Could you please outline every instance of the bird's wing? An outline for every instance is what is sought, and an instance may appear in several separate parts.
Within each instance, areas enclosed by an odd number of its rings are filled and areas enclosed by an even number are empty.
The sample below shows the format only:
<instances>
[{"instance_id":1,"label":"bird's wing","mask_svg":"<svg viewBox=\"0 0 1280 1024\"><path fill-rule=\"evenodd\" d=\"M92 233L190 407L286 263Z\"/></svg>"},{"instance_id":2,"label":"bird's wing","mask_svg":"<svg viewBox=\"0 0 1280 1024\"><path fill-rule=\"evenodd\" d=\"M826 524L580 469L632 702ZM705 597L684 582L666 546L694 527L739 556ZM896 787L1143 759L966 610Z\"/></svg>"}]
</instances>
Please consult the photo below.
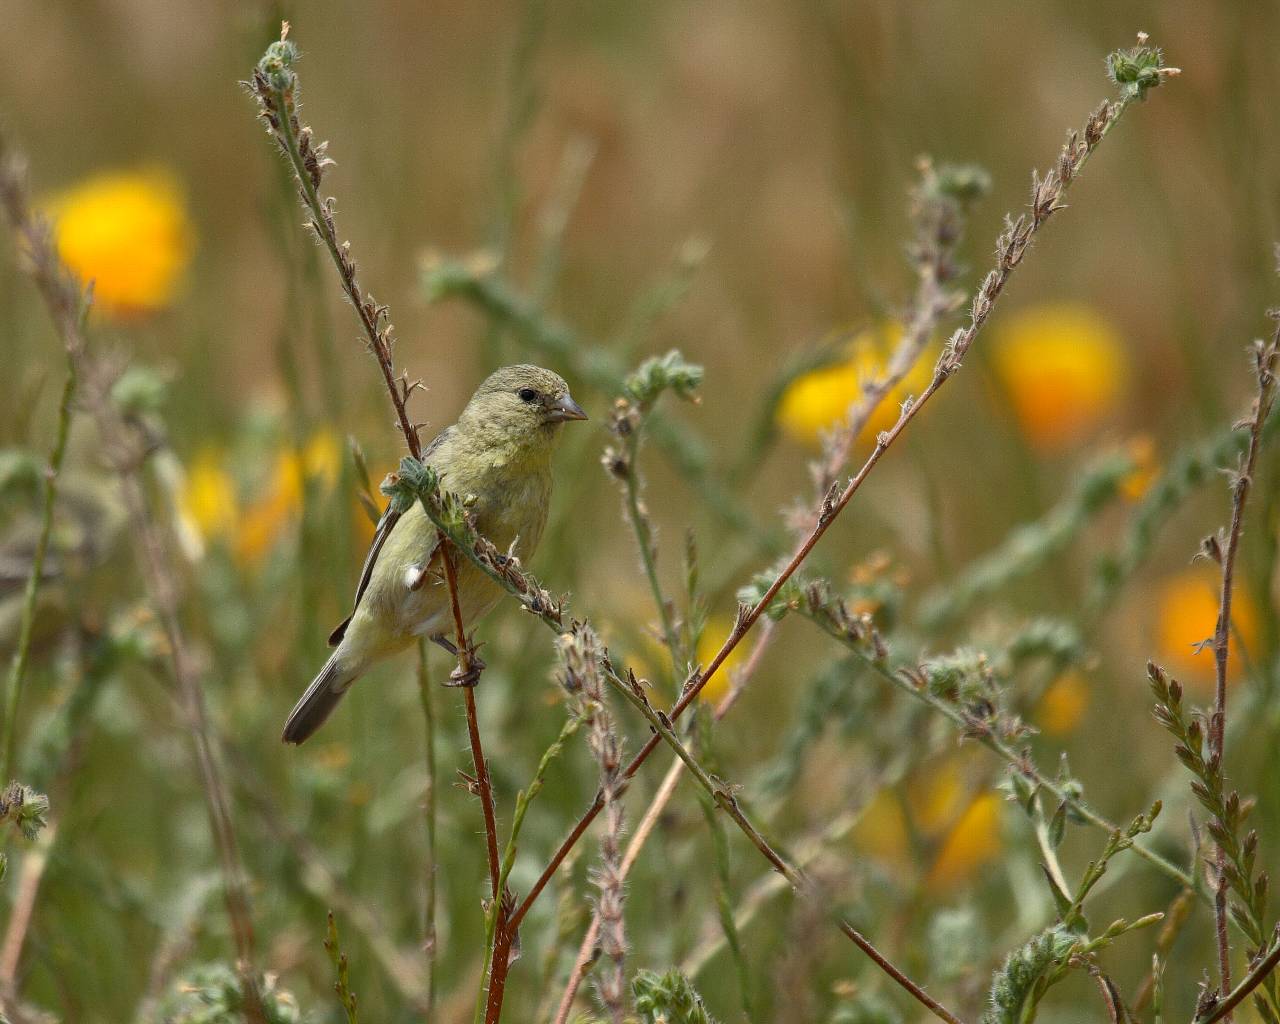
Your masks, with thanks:
<instances>
[{"instance_id":1,"label":"bird's wing","mask_svg":"<svg viewBox=\"0 0 1280 1024\"><path fill-rule=\"evenodd\" d=\"M369 584L378 556L401 516L388 504L377 525L374 537L367 553L361 572L353 603L353 611L333 630L328 639L329 646L336 647L342 640L361 599ZM422 453L424 460L436 450L452 428L448 428L434 438ZM435 553L434 548L427 555L428 562Z\"/></svg>"}]
</instances>

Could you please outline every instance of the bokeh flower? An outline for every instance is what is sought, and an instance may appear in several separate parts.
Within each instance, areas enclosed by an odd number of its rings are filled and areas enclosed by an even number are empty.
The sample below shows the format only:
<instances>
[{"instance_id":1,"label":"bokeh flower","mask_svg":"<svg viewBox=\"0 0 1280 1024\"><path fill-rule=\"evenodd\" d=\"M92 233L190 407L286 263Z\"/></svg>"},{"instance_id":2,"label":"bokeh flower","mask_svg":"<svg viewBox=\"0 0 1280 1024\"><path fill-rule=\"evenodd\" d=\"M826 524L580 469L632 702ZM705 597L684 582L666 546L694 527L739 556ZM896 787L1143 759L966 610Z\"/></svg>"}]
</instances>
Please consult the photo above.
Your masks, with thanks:
<instances>
[{"instance_id":1,"label":"bokeh flower","mask_svg":"<svg viewBox=\"0 0 1280 1024\"><path fill-rule=\"evenodd\" d=\"M995 793L987 792L979 795L970 803L948 834L941 847L928 876L927 883L932 888L943 889L967 879L980 867L995 859L1002 850L1002 842L1000 829L1003 800Z\"/></svg>"},{"instance_id":2,"label":"bokeh flower","mask_svg":"<svg viewBox=\"0 0 1280 1024\"><path fill-rule=\"evenodd\" d=\"M1090 702L1090 687L1084 675L1076 670L1070 670L1060 675L1051 682L1042 695L1035 712L1035 724L1048 735L1063 736L1072 733L1083 719Z\"/></svg>"},{"instance_id":3,"label":"bokeh flower","mask_svg":"<svg viewBox=\"0 0 1280 1024\"><path fill-rule=\"evenodd\" d=\"M238 498L235 480L226 467L225 453L217 447L205 447L192 461L187 471L178 496L178 509L183 528L203 542L227 536L235 527L238 517Z\"/></svg>"},{"instance_id":4,"label":"bokeh flower","mask_svg":"<svg viewBox=\"0 0 1280 1024\"><path fill-rule=\"evenodd\" d=\"M1121 481L1120 488L1121 493L1129 502L1137 502L1143 498L1160 472L1160 466L1157 456L1155 440L1149 435L1143 434L1132 438L1125 444L1125 450L1134 463L1134 469Z\"/></svg>"},{"instance_id":5,"label":"bokeh flower","mask_svg":"<svg viewBox=\"0 0 1280 1024\"><path fill-rule=\"evenodd\" d=\"M264 494L247 506L239 522L234 545L236 559L243 565L257 565L274 547L280 538L297 520L301 512L307 480L313 480L326 489L331 489L337 481L340 467L341 449L335 437L328 432L320 431L313 435L300 451L290 446L283 447L278 453Z\"/></svg>"},{"instance_id":6,"label":"bokeh flower","mask_svg":"<svg viewBox=\"0 0 1280 1024\"><path fill-rule=\"evenodd\" d=\"M1000 854L1002 847L1000 828L1000 795L984 791L972 797L960 758L947 758L907 786L906 805L911 817L910 827L923 842L934 845L937 851L927 874L926 883L937 888L959 883ZM864 811L854 834L859 847L887 864L900 864L910 856L910 834L900 794L885 788L879 791Z\"/></svg>"},{"instance_id":7,"label":"bokeh flower","mask_svg":"<svg viewBox=\"0 0 1280 1024\"><path fill-rule=\"evenodd\" d=\"M744 659L752 641L749 633L735 647L699 694L700 699L716 704L727 695L731 687L732 675ZM697 662L705 668L709 666L733 627L733 620L725 616L713 615L708 620L699 639L696 654Z\"/></svg>"},{"instance_id":8,"label":"bokeh flower","mask_svg":"<svg viewBox=\"0 0 1280 1024\"><path fill-rule=\"evenodd\" d=\"M1212 647L1201 644L1212 637L1218 621L1219 577L1215 566L1200 564L1192 567L1165 580L1159 587L1157 595L1156 661L1182 682L1207 689L1214 685L1215 671ZM1232 598L1232 633L1228 659L1228 683L1236 681L1245 667L1240 645L1249 650L1254 647L1258 637L1258 615L1255 605L1245 590L1237 585Z\"/></svg>"},{"instance_id":9,"label":"bokeh flower","mask_svg":"<svg viewBox=\"0 0 1280 1024\"><path fill-rule=\"evenodd\" d=\"M778 424L787 435L806 445L818 446L824 434L844 422L852 405L859 399L864 384L875 380L883 374L888 359L902 335L902 326L896 323L886 323L859 332L847 346L845 358L835 364L801 375L788 386L780 400L777 412ZM901 403L909 395L919 395L929 383L933 361L927 354L915 366L900 385L889 393L877 408L859 438L863 443L892 427L898 417Z\"/></svg>"},{"instance_id":10,"label":"bokeh flower","mask_svg":"<svg viewBox=\"0 0 1280 1024\"><path fill-rule=\"evenodd\" d=\"M93 282L95 309L113 317L145 316L170 304L190 261L193 245L193 233L182 194L173 176L162 171L153 170L96 175L52 200L45 209L53 222L59 255L68 268L85 282Z\"/></svg>"},{"instance_id":11,"label":"bokeh flower","mask_svg":"<svg viewBox=\"0 0 1280 1024\"><path fill-rule=\"evenodd\" d=\"M1084 437L1116 411L1126 391L1129 374L1129 360L1121 338L1113 326L1089 308L1077 305L1044 305L1023 310L998 324L993 346L995 369L1021 428L1032 445L1043 452L1060 451Z\"/></svg>"}]
</instances>

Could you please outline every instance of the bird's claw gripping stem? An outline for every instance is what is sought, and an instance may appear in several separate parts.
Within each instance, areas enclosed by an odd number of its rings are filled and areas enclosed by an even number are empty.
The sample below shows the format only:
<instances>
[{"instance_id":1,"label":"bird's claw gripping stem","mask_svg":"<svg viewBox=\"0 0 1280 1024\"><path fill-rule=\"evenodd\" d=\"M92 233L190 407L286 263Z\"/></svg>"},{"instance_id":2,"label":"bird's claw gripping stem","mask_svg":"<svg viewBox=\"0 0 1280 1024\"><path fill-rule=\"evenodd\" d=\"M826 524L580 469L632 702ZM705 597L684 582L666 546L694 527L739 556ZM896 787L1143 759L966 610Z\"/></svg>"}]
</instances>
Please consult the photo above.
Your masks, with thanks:
<instances>
[{"instance_id":1,"label":"bird's claw gripping stem","mask_svg":"<svg viewBox=\"0 0 1280 1024\"><path fill-rule=\"evenodd\" d=\"M443 685L450 687L459 687L470 688L474 687L479 683L481 675L487 665L476 655L472 653L469 667L465 669L460 665L453 670L448 679Z\"/></svg>"}]
</instances>

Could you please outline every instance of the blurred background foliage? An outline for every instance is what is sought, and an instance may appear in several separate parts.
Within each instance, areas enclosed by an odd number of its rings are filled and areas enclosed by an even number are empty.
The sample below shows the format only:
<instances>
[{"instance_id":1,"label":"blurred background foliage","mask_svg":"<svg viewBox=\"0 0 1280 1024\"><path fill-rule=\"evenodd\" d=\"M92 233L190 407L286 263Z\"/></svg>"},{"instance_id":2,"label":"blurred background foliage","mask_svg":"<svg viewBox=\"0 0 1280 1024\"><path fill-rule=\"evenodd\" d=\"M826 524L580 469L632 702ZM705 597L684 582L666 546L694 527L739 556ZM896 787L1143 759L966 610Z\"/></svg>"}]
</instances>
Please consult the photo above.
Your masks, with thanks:
<instances>
[{"instance_id":1,"label":"blurred background foliage","mask_svg":"<svg viewBox=\"0 0 1280 1024\"><path fill-rule=\"evenodd\" d=\"M131 362L117 397L159 432L154 474L186 567L188 616L229 770L266 967L313 1019L339 1019L322 942L325 910L336 910L366 1020L411 1020L425 981L424 727L410 659L374 672L312 744L295 751L277 742L282 719L325 655L323 637L345 612L370 528L348 437L363 449L375 482L401 453L375 373L240 82L287 17L304 52L305 114L338 163L327 179L368 287L393 310L400 362L430 385L413 407L435 429L450 423L479 378L500 362L537 360L565 373L594 421L560 452L553 523L532 568L661 689L670 679L634 543L599 458L608 438L609 370L674 347L707 369L701 404L669 408L674 444L646 446L641 460L668 593L680 593L685 530L697 539L709 622L699 657L709 659L732 622L735 589L787 547L784 513L811 490L806 464L900 330L894 318L909 290L907 195L921 154L986 167L993 194L975 208L962 254L975 284L1005 211L1022 207L1031 168L1047 166L1063 135L1108 93L1101 57L1144 28L1185 73L1118 130L1026 265L948 392L915 424L813 557L811 570L852 589L903 651L939 654L964 642L996 652L1037 619L1065 632L1059 656L1011 671L1012 704L1041 731L1030 744L1049 769L1063 750L1093 804L1126 822L1160 795L1167 807L1152 843L1181 864L1190 859L1185 780L1150 715L1143 663L1153 654L1207 701L1213 664L1191 646L1213 632L1215 570L1189 558L1228 512L1223 478L1187 455L1220 438L1248 401L1245 349L1274 299L1280 155L1272 82L1280 11L1273 4L937 2L678 3L237 4L95 0L7 6L0 48L0 103L9 137L23 143L66 264L95 282L94 345ZM75 422L21 723L20 777L53 799L49 862L17 975L25 999L63 1020L204 1019L171 1009L176 984L230 958L207 825L178 712L155 668L157 641L113 489L99 466L88 421ZM714 731L715 759L777 836L823 839L811 869L908 971L974 1017L994 966L1053 917L1030 824L999 788L1004 766L886 687L797 619L787 621L739 705ZM62 359L40 307L3 246L0 303L6 401L0 403L0 649L11 650L37 520L39 467L53 435ZM632 967L685 967L719 1019L743 1019L735 971L717 941L711 841L693 791L681 789L631 878L627 915ZM1232 779L1254 795L1265 863L1279 850L1276 564L1279 462L1263 456L1237 597ZM802 902L771 897L742 935L761 1021L917 1019L897 994ZM466 1020L479 976L485 867L476 805L451 779L469 763L460 700L438 690L438 1020ZM502 816L562 723L552 647L529 619L504 606L480 627L488 665L479 704ZM585 925L589 843L527 920L507 1002L510 1020L544 1020ZM513 885L523 891L596 787L595 767L580 745L554 767L525 832ZM1178 888L1136 859L1118 858L1103 885L1107 919L1166 908ZM969 593L970 569L1030 522L1059 530L1042 557ZM1198 907L1175 948L1166 984L1183 1006L1211 957L1209 914ZM1108 953L1110 972L1131 992L1149 965L1153 934L1138 933ZM1103 565L1143 515L1159 527L1137 564ZM734 833L729 882L741 898L765 869ZM1089 981L1071 980L1041 1019L1075 1021ZM1071 826L1062 856L1078 873L1103 836ZM650 768L627 797L635 820L658 779ZM534 323L491 317L504 288ZM893 396L863 446L928 375ZM646 736L641 722L618 709L633 751ZM1086 495L1101 456L1123 467ZM11 912L24 857L4 882Z\"/></svg>"}]
</instances>

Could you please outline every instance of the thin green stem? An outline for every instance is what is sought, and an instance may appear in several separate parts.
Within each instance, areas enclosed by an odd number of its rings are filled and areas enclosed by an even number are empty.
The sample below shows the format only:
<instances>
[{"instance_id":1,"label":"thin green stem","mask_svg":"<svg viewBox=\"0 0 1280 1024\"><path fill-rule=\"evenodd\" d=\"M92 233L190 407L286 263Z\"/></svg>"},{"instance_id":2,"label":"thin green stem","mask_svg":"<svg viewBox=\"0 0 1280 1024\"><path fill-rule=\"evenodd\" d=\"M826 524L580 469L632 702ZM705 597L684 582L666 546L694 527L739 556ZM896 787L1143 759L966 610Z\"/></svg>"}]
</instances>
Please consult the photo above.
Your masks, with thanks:
<instances>
[{"instance_id":1,"label":"thin green stem","mask_svg":"<svg viewBox=\"0 0 1280 1024\"><path fill-rule=\"evenodd\" d=\"M511 828L500 865L498 891L505 894L510 873L513 869L518 851L518 841L529 806L543 788L546 773L552 762L562 753L565 743L577 732L582 720L574 716L567 719L556 739L544 751L528 787L517 795ZM490 984L490 972L495 952L499 946L504 954L510 948L511 938L503 935L504 942L497 943L500 912L500 900L493 900L486 914L485 953L480 985L473 1018L475 1024L482 1024L487 1019L496 1020L500 1011L502 989Z\"/></svg>"},{"instance_id":2,"label":"thin green stem","mask_svg":"<svg viewBox=\"0 0 1280 1024\"><path fill-rule=\"evenodd\" d=\"M51 537L57 492L57 481L65 457L72 418L72 405L77 383L77 373L74 361L68 360L67 374L62 393L55 441L44 475L43 498L40 530L29 576L26 582L22 606L18 642L12 658L6 685L7 695L4 723L4 755L2 779L7 780L14 777L16 765L17 721L23 687L29 662L37 598Z\"/></svg>"},{"instance_id":3,"label":"thin green stem","mask_svg":"<svg viewBox=\"0 0 1280 1024\"><path fill-rule=\"evenodd\" d=\"M438 902L437 869L438 865L437 846L438 828L435 741L435 714L429 676L429 654L428 643L424 637L418 644L418 667L417 678L425 728L424 762L426 777L423 799L427 859L424 937L424 946L427 968L426 1012L430 1018L436 993L437 931L436 925Z\"/></svg>"},{"instance_id":4,"label":"thin green stem","mask_svg":"<svg viewBox=\"0 0 1280 1024\"><path fill-rule=\"evenodd\" d=\"M638 455L644 420L626 439L628 470L623 479L627 516L636 538L645 574L660 620L664 641L670 654L673 691L679 686L682 674L681 663L681 646L670 603L664 595L657 571L655 546L651 524L640 495L641 483L638 467Z\"/></svg>"},{"instance_id":5,"label":"thin green stem","mask_svg":"<svg viewBox=\"0 0 1280 1024\"><path fill-rule=\"evenodd\" d=\"M730 891L730 875L729 852L727 834L710 798L705 792L699 791L699 801L712 839L716 874L716 908L721 929L735 967L744 1016L750 1022L756 1020L751 992L751 977L750 968L743 951L734 914L734 908Z\"/></svg>"}]
</instances>

